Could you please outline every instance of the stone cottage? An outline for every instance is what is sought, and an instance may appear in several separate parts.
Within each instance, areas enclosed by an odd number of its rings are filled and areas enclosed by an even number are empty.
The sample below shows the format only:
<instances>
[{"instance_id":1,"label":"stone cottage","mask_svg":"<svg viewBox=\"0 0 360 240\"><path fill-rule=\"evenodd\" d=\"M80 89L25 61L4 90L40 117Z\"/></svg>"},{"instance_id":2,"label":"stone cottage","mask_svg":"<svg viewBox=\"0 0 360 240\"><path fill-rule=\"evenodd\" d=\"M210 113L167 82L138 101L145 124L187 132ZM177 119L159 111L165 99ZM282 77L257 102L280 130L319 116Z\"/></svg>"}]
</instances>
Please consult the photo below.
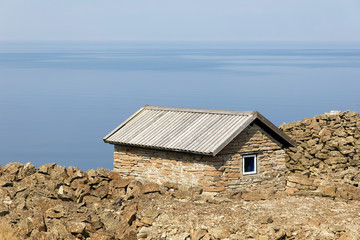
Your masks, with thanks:
<instances>
[{"instance_id":1,"label":"stone cottage","mask_svg":"<svg viewBox=\"0 0 360 240\"><path fill-rule=\"evenodd\" d=\"M285 186L285 148L297 145L294 141L259 113L255 111L234 111L182 108L149 106L145 105L128 119L103 138L104 142L114 144L114 170L118 172L125 177L143 181L150 181L158 183L172 182L182 184L186 186L200 186L204 191L213 192L230 191L267 189L284 190Z\"/></svg>"}]
</instances>

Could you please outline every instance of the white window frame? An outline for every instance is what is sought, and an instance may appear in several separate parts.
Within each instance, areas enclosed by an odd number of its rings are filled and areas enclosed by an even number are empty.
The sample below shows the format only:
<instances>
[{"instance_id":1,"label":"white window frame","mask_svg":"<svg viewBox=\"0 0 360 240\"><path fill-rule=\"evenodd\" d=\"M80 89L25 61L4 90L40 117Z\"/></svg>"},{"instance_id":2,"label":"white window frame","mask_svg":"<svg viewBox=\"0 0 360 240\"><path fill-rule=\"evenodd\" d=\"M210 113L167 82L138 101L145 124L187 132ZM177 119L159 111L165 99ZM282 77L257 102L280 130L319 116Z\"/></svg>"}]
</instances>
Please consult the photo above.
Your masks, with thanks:
<instances>
[{"instance_id":1,"label":"white window frame","mask_svg":"<svg viewBox=\"0 0 360 240\"><path fill-rule=\"evenodd\" d=\"M243 155L242 158L242 169L243 175L247 175L256 174L257 172L257 155L255 154L251 154L247 155ZM247 158L248 157L253 157L254 159L254 171L249 172L245 172L245 158Z\"/></svg>"}]
</instances>

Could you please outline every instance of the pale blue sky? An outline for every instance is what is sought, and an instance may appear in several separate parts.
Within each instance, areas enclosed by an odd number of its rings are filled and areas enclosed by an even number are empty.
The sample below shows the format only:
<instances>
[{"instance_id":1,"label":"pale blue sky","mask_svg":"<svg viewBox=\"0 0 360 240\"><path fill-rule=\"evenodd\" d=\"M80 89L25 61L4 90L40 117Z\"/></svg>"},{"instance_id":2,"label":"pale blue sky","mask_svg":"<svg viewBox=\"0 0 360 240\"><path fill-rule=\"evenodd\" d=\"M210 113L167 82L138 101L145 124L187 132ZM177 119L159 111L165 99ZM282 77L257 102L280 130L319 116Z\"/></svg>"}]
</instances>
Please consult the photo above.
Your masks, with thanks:
<instances>
[{"instance_id":1,"label":"pale blue sky","mask_svg":"<svg viewBox=\"0 0 360 240\"><path fill-rule=\"evenodd\" d=\"M27 41L31 40L56 41L117 41L121 40L156 41L289 41L360 41L360 0L227 0L223 1L217 0L136 0L51 0L0 0L0 41Z\"/></svg>"}]
</instances>

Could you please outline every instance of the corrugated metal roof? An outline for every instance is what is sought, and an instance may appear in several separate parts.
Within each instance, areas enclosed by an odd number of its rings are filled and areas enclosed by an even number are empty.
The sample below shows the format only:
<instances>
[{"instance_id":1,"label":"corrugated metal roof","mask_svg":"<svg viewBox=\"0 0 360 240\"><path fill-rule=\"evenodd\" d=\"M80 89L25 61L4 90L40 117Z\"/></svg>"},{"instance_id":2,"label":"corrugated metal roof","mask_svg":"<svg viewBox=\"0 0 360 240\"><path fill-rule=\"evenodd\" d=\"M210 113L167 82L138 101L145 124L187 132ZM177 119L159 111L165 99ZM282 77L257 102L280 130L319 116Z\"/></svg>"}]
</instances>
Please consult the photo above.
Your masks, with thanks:
<instances>
[{"instance_id":1,"label":"corrugated metal roof","mask_svg":"<svg viewBox=\"0 0 360 240\"><path fill-rule=\"evenodd\" d=\"M161 107L150 106L146 105L105 137L104 141L110 143L136 146L176 151L189 152L207 155L215 155L220 151L244 129L257 118L257 112L233 111L198 109Z\"/></svg>"}]
</instances>

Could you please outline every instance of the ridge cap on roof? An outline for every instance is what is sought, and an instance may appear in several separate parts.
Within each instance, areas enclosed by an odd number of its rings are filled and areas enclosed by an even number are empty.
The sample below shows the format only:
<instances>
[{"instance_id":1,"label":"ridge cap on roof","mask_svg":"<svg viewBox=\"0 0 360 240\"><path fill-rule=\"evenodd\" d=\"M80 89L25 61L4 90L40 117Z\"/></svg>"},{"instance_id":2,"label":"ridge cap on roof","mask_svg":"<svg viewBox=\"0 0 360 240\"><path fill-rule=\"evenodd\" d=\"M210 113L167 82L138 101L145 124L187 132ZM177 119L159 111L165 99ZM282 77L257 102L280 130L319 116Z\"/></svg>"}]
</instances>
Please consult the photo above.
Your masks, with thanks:
<instances>
[{"instance_id":1,"label":"ridge cap on roof","mask_svg":"<svg viewBox=\"0 0 360 240\"><path fill-rule=\"evenodd\" d=\"M171 111L188 112L205 113L214 114L218 114L237 115L241 116L248 115L252 115L256 114L256 111L246 111L226 110L211 109L199 108L188 108L176 107L156 106L145 105L142 109L155 110Z\"/></svg>"}]
</instances>

